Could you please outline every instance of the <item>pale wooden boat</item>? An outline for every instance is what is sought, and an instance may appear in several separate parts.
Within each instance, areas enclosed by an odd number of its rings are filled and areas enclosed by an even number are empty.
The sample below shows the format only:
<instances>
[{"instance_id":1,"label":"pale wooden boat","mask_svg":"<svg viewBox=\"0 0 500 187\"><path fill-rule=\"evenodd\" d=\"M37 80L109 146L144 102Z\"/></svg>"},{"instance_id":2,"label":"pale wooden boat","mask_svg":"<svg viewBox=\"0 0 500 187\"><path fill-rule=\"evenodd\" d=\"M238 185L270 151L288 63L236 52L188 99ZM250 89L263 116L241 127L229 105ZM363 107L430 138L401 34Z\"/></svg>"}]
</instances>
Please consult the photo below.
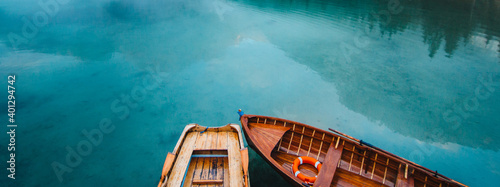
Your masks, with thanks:
<instances>
[{"instance_id":1,"label":"pale wooden boat","mask_svg":"<svg viewBox=\"0 0 500 187\"><path fill-rule=\"evenodd\" d=\"M304 175L311 177L318 176L313 184L314 187L335 186L395 186L450 187L467 186L417 164L366 143L334 130L330 132L297 122L273 117L250 115L242 115L241 122L248 144L281 175L294 186L309 186L293 174L292 167L295 158L307 156L321 162L322 166L319 172L313 165L304 164L299 167L299 171Z\"/></svg>"},{"instance_id":2,"label":"pale wooden boat","mask_svg":"<svg viewBox=\"0 0 500 187\"><path fill-rule=\"evenodd\" d=\"M168 153L164 164L160 181L157 187L203 186L212 187L228 187L249 187L248 174L248 149L244 147L241 131L239 125L235 124L231 124L221 127L204 127L197 124L189 124L184 129L173 151Z\"/></svg>"}]
</instances>

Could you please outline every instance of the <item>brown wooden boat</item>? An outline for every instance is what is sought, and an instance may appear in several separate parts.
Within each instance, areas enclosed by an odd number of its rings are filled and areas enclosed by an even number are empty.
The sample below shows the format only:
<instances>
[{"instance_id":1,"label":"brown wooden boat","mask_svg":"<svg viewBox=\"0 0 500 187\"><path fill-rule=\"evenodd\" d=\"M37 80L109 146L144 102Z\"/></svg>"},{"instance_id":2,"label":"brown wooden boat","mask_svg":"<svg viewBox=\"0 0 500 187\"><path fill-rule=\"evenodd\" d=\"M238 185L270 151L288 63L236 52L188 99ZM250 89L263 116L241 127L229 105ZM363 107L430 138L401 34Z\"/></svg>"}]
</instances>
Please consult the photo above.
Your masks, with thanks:
<instances>
[{"instance_id":1,"label":"brown wooden boat","mask_svg":"<svg viewBox=\"0 0 500 187\"><path fill-rule=\"evenodd\" d=\"M281 175L294 186L309 186L308 184L296 177L292 171L293 163L299 157L311 157L323 164L319 172L314 166L307 164L300 165L299 170L303 175L311 177L317 176L313 184L314 187L335 186L420 186L424 187L467 186L429 169L366 143L331 129L332 133L305 124L278 118L253 115L242 115L241 122L248 144Z\"/></svg>"},{"instance_id":2,"label":"brown wooden boat","mask_svg":"<svg viewBox=\"0 0 500 187\"><path fill-rule=\"evenodd\" d=\"M239 125L235 124L231 124L221 127L204 127L197 124L189 124L184 129L172 153L168 153L164 164L160 181L158 187L202 186L211 187L237 187L249 187L248 170L248 149L244 147L241 131Z\"/></svg>"}]
</instances>

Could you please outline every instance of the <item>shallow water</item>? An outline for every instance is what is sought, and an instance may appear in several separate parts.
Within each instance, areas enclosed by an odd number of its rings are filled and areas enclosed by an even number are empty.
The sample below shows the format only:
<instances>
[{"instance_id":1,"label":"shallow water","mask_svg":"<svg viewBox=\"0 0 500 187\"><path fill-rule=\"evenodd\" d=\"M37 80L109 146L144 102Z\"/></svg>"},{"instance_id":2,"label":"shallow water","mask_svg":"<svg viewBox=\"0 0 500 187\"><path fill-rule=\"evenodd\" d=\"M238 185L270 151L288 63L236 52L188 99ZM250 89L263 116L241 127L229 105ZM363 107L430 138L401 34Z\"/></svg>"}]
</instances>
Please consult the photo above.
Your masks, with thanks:
<instances>
[{"instance_id":1,"label":"shallow water","mask_svg":"<svg viewBox=\"0 0 500 187\"><path fill-rule=\"evenodd\" d=\"M35 1L0 2L0 73L5 78L10 74L16 75L16 175L16 180L7 179L7 171L3 169L0 183L14 186L152 186L157 184L166 154L172 150L184 126L189 123L212 126L238 123L236 110L241 107L246 113L274 116L302 122L325 129L333 128L373 144L471 186L496 186L500 177L500 137L499 133L500 86L500 2L492 0L480 1L436 1L426 0L396 1L359 0L355 1L260 1L248 0L244 1L172 0L164 2L120 1L70 1L66 4L58 4L58 8L45 24L36 27L37 32L23 33L23 16L30 18L45 10ZM79 144L88 138L82 132L97 129L102 121L112 123L114 129L104 135L81 160L59 179L51 166L55 163L67 165L68 150L77 150ZM253 186L274 186L287 185L256 153L251 151L250 177ZM7 136L1 136L1 160L8 160ZM12 32L28 40L21 43L11 43ZM7 93L1 92L0 97L7 98Z\"/></svg>"}]
</instances>

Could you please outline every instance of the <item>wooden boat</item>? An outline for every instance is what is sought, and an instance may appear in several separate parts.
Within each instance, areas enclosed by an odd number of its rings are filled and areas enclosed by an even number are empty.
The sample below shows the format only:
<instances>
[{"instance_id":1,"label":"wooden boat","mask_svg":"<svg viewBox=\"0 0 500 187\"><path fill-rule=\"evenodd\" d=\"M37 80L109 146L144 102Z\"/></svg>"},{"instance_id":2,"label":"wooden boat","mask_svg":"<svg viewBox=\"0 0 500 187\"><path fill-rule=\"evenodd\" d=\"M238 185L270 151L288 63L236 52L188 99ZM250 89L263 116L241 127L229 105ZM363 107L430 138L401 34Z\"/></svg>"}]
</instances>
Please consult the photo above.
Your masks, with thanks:
<instances>
[{"instance_id":1,"label":"wooden boat","mask_svg":"<svg viewBox=\"0 0 500 187\"><path fill-rule=\"evenodd\" d=\"M318 160L322 165L319 171L313 166L308 164L300 165L299 170L304 176L312 177L317 176L312 184L314 187L335 186L420 186L424 187L467 186L431 170L400 157L332 129L330 132L297 122L278 118L253 115L242 115L241 122L248 144L281 175L294 186L306 186L310 185L296 177L292 169L295 160L299 157L304 158L309 157L314 160Z\"/></svg>"},{"instance_id":2,"label":"wooden boat","mask_svg":"<svg viewBox=\"0 0 500 187\"><path fill-rule=\"evenodd\" d=\"M221 127L204 127L197 124L189 124L184 129L173 151L168 153L163 168L160 181L158 187L202 186L213 187L211 186L249 187L248 170L248 149L244 147L243 141L239 125L235 124L231 124Z\"/></svg>"}]
</instances>

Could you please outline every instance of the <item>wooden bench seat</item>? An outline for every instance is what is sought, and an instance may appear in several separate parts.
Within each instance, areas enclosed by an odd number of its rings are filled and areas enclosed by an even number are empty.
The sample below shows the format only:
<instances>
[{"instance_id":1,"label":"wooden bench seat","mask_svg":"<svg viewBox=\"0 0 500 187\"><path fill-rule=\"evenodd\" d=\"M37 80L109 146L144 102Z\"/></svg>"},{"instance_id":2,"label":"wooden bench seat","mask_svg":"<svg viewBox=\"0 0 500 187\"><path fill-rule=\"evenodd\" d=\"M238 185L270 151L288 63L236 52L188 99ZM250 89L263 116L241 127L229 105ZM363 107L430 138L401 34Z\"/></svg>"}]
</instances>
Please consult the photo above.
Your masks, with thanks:
<instances>
[{"instance_id":1,"label":"wooden bench seat","mask_svg":"<svg viewBox=\"0 0 500 187\"><path fill-rule=\"evenodd\" d=\"M336 150L334 144L336 143L332 142L329 147L326 155L322 164L321 170L319 172L316 180L314 184L314 187L329 187L331 184L333 180L337 167L338 163L340 160L342 153L343 148L343 144L338 145L337 149Z\"/></svg>"}]
</instances>

